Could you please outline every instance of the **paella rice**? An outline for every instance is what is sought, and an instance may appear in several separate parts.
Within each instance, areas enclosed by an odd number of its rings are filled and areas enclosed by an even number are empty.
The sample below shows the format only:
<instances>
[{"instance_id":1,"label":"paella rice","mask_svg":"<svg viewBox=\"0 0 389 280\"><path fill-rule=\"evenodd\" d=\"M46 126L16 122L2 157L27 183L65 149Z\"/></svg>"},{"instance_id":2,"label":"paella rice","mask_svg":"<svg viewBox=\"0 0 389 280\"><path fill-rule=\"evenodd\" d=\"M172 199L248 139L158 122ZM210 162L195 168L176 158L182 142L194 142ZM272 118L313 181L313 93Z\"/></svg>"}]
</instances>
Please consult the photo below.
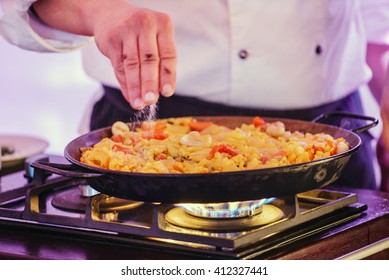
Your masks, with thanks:
<instances>
[{"instance_id":1,"label":"paella rice","mask_svg":"<svg viewBox=\"0 0 389 280\"><path fill-rule=\"evenodd\" d=\"M129 129L128 123L116 122L111 128L113 136L104 138L93 146L83 148L80 161L85 164L111 170L146 173L206 173L236 171L277 167L302 163L331 156L349 150L349 145L344 138L335 138L325 133L305 133L287 130L282 121L268 122L259 117L254 117L251 123L242 124L235 128L229 128L209 121L205 122L191 117L183 118L173 118L143 122L140 127L133 131Z\"/></svg>"}]
</instances>

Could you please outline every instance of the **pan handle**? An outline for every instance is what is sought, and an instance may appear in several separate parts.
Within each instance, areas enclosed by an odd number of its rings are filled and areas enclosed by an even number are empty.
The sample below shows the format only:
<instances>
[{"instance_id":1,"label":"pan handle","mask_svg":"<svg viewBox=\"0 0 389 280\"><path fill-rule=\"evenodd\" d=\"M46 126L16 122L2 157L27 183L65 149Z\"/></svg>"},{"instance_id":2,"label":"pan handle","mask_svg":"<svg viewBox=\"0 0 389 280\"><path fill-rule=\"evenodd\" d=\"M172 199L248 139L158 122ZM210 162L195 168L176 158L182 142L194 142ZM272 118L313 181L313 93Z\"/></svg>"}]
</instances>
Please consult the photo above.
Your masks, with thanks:
<instances>
[{"instance_id":1,"label":"pan handle","mask_svg":"<svg viewBox=\"0 0 389 280\"><path fill-rule=\"evenodd\" d=\"M311 121L313 122L317 122L323 119L327 119L333 117L341 117L357 119L370 121L372 122L368 124L354 129L353 128L351 132L358 133L366 131L371 128L375 127L378 123L379 122L377 118L373 117L356 114L348 113L347 112L335 111L336 112L325 113L318 116Z\"/></svg>"},{"instance_id":2,"label":"pan handle","mask_svg":"<svg viewBox=\"0 0 389 280\"><path fill-rule=\"evenodd\" d=\"M32 167L43 170L47 172L53 173L59 175L67 177L76 178L89 178L100 177L104 175L103 173L85 173L78 171L76 171L77 169L78 168L71 164L66 164L54 163L39 161L34 161L30 163Z\"/></svg>"}]
</instances>

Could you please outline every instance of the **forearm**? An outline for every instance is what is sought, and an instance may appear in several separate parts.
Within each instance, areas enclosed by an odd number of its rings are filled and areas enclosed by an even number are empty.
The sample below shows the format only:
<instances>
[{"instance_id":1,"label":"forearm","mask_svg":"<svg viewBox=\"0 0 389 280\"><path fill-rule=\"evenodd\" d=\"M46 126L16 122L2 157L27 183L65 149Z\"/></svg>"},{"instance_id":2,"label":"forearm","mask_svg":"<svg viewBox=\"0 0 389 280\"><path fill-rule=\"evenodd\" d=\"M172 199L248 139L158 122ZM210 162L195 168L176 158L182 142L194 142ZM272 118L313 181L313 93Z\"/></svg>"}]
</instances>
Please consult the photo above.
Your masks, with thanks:
<instances>
[{"instance_id":1,"label":"forearm","mask_svg":"<svg viewBox=\"0 0 389 280\"><path fill-rule=\"evenodd\" d=\"M36 17L29 11L30 7L36 0L0 0L1 7L0 22L0 36L1 36L10 43L22 48L38 52L66 52L74 50L87 44L91 41L89 36L84 36L63 31L52 27Z\"/></svg>"},{"instance_id":2,"label":"forearm","mask_svg":"<svg viewBox=\"0 0 389 280\"><path fill-rule=\"evenodd\" d=\"M97 19L101 15L100 11L107 11L114 4L119 10L121 6L125 9L132 8L127 0L81 0L39 0L32 5L40 18L40 19L50 26L71 33L81 35L90 36L94 36L94 23L96 23Z\"/></svg>"},{"instance_id":3,"label":"forearm","mask_svg":"<svg viewBox=\"0 0 389 280\"><path fill-rule=\"evenodd\" d=\"M172 95L175 87L176 71L176 52L173 23L168 15L159 12L132 6L127 0L40 0L34 4L34 9L42 20L48 25L67 32L82 35L93 36L100 52L110 59L117 79L119 83L124 97L136 109L141 109L145 106L156 103L160 94L167 97Z\"/></svg>"}]
</instances>

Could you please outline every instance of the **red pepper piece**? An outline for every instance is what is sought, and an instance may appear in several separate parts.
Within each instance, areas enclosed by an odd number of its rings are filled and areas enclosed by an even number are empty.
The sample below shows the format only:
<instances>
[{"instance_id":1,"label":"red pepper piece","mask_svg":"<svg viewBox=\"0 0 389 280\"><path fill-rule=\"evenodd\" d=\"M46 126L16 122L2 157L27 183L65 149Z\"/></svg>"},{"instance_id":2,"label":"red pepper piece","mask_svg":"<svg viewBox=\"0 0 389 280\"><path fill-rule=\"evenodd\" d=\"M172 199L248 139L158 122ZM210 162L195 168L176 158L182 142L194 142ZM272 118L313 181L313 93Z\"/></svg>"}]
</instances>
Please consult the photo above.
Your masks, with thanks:
<instances>
[{"instance_id":1,"label":"red pepper piece","mask_svg":"<svg viewBox=\"0 0 389 280\"><path fill-rule=\"evenodd\" d=\"M258 116L257 116L255 117L254 117L252 122L255 127L261 127L265 126L266 123L265 120Z\"/></svg>"},{"instance_id":2,"label":"red pepper piece","mask_svg":"<svg viewBox=\"0 0 389 280\"><path fill-rule=\"evenodd\" d=\"M214 157L217 152L222 153L226 153L232 156L237 156L235 155L242 154L240 152L234 149L228 144L219 144L221 145L214 146L211 150L209 156L210 160L211 159Z\"/></svg>"},{"instance_id":3,"label":"red pepper piece","mask_svg":"<svg viewBox=\"0 0 389 280\"><path fill-rule=\"evenodd\" d=\"M115 144L112 146L112 150L116 151L120 151L126 154L130 154L131 153L131 149L124 147L120 145Z\"/></svg>"},{"instance_id":4,"label":"red pepper piece","mask_svg":"<svg viewBox=\"0 0 389 280\"><path fill-rule=\"evenodd\" d=\"M189 122L189 126L192 131L197 131L199 132L207 128L213 124L214 124L213 122L209 121L194 121L190 123Z\"/></svg>"},{"instance_id":5,"label":"red pepper piece","mask_svg":"<svg viewBox=\"0 0 389 280\"><path fill-rule=\"evenodd\" d=\"M146 123L142 124L142 130L144 130L142 133L142 137L146 139L153 139L162 140L167 138L168 136L164 131L166 127L166 123L162 122L157 122L151 126L150 123Z\"/></svg>"},{"instance_id":6,"label":"red pepper piece","mask_svg":"<svg viewBox=\"0 0 389 280\"><path fill-rule=\"evenodd\" d=\"M119 134L119 135L112 136L111 139L113 141L119 143L123 143L123 139L122 135Z\"/></svg>"}]
</instances>

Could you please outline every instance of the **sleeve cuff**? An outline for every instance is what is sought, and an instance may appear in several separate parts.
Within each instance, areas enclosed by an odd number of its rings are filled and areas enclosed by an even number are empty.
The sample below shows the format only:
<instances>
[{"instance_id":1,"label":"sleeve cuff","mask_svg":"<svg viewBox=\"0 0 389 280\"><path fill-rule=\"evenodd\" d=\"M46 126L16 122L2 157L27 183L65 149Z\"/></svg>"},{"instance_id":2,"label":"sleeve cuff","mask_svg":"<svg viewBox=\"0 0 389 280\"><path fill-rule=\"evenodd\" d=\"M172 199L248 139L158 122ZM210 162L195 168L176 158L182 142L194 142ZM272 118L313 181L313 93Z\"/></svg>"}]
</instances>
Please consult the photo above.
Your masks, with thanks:
<instances>
[{"instance_id":1,"label":"sleeve cuff","mask_svg":"<svg viewBox=\"0 0 389 280\"><path fill-rule=\"evenodd\" d=\"M92 37L81 36L65 32L51 27L42 22L30 7L34 1L18 1L12 0L12 2L5 1L6 4L3 4L3 13L0 19L0 33L7 41L20 47L26 49L43 52L68 52L80 48L94 40Z\"/></svg>"}]
</instances>

